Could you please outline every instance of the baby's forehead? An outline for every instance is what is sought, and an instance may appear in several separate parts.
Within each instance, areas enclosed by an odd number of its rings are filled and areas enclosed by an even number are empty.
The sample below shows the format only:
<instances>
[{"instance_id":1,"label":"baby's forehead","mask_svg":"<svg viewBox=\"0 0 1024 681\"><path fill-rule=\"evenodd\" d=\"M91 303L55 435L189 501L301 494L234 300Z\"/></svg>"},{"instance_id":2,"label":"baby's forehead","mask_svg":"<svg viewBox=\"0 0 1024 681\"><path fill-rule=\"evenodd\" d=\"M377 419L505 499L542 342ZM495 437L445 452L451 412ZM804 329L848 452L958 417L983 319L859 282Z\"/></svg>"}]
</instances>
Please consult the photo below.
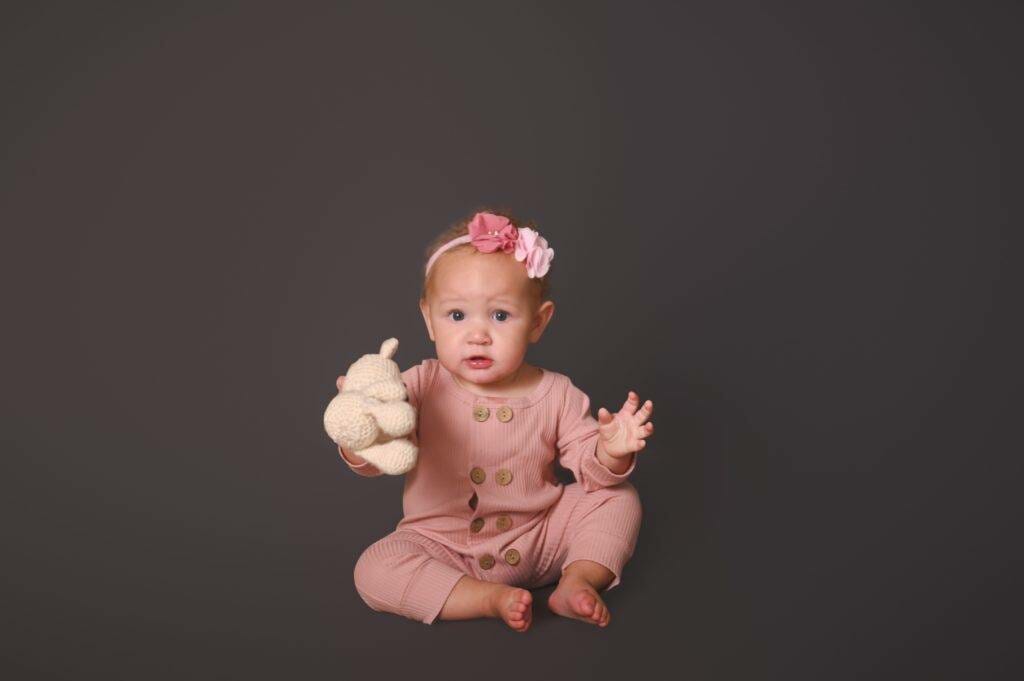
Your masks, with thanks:
<instances>
[{"instance_id":1,"label":"baby's forehead","mask_svg":"<svg viewBox=\"0 0 1024 681\"><path fill-rule=\"evenodd\" d=\"M512 303L524 303L528 298L527 292L518 287L510 286L490 285L482 287L475 285L471 282L463 280L454 282L450 285L436 287L433 297L437 303L495 303L499 302Z\"/></svg>"},{"instance_id":2,"label":"baby's forehead","mask_svg":"<svg viewBox=\"0 0 1024 681\"><path fill-rule=\"evenodd\" d=\"M432 287L435 299L440 302L452 301L473 302L495 302L502 300L509 302L521 302L529 298L528 281L524 265L507 256L489 254L475 259L471 257L456 258L444 263L435 274ZM502 258L507 258L509 262L501 262Z\"/></svg>"}]
</instances>

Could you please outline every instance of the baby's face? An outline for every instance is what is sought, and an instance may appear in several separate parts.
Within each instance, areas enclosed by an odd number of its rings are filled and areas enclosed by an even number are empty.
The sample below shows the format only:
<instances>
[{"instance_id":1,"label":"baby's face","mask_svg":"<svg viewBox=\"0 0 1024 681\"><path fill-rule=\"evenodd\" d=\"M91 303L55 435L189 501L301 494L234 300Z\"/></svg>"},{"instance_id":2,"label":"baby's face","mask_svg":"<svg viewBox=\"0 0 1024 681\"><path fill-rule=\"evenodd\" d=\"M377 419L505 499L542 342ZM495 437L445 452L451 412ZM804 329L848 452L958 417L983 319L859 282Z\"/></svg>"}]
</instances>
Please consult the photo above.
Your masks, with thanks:
<instances>
[{"instance_id":1,"label":"baby's face","mask_svg":"<svg viewBox=\"0 0 1024 681\"><path fill-rule=\"evenodd\" d=\"M445 255L434 264L433 281L426 301L420 304L431 340L435 341L438 359L447 369L463 381L496 389L514 388L529 344L538 341L553 313L554 305L550 300L537 307L523 263L504 253L483 254L473 252L457 251ZM470 362L477 356L491 361Z\"/></svg>"}]
</instances>

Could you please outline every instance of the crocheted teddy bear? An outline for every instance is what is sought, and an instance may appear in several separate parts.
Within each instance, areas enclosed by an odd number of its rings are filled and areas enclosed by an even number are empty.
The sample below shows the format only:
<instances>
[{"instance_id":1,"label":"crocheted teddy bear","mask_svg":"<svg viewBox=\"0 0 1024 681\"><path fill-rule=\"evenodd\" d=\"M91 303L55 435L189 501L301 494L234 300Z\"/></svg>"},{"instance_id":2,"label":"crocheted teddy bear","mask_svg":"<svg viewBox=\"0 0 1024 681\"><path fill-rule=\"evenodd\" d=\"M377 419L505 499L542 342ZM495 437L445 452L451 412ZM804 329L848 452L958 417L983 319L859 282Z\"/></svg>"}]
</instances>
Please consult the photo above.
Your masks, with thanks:
<instances>
[{"instance_id":1,"label":"crocheted teddy bear","mask_svg":"<svg viewBox=\"0 0 1024 681\"><path fill-rule=\"evenodd\" d=\"M334 442L364 458L384 473L394 475L404 473L415 466L418 449L406 436L415 431L417 414L413 406L407 402L407 394L398 365L392 359L398 347L397 338L389 338L381 344L380 354L365 354L350 366L340 386L340 393L331 400L324 414L324 425L327 433Z\"/></svg>"}]
</instances>

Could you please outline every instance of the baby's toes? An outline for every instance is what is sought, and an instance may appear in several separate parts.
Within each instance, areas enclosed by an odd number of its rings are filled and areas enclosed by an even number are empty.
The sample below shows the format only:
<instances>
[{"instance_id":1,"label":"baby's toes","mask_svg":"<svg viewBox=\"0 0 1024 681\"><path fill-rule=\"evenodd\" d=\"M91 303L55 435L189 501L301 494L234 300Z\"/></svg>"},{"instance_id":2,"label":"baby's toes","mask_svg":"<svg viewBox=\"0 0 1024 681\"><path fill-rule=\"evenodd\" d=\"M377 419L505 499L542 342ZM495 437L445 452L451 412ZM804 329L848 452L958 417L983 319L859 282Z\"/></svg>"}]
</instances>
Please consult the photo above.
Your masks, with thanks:
<instances>
[{"instance_id":1,"label":"baby's toes","mask_svg":"<svg viewBox=\"0 0 1024 681\"><path fill-rule=\"evenodd\" d=\"M577 614L585 616L592 616L596 608L597 600L588 591L582 590L576 594L572 600L573 608Z\"/></svg>"},{"instance_id":2,"label":"baby's toes","mask_svg":"<svg viewBox=\"0 0 1024 681\"><path fill-rule=\"evenodd\" d=\"M524 631L529 627L530 621L532 596L529 591L521 589L516 589L510 594L505 608L504 619L509 626L518 631Z\"/></svg>"}]
</instances>

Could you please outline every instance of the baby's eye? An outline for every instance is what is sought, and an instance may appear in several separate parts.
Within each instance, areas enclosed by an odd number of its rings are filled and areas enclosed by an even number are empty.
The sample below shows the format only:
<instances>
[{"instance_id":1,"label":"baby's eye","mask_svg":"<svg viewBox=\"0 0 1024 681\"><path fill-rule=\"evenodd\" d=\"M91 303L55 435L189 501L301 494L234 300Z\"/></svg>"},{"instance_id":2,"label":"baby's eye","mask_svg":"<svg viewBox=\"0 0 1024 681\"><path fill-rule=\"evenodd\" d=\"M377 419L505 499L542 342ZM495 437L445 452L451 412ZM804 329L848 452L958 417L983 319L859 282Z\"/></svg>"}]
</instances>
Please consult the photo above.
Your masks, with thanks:
<instances>
[{"instance_id":1,"label":"baby's eye","mask_svg":"<svg viewBox=\"0 0 1024 681\"><path fill-rule=\"evenodd\" d=\"M465 317L464 313L460 310L452 310L447 313L446 317L447 316L451 316L454 321L461 321Z\"/></svg>"},{"instance_id":2,"label":"baby's eye","mask_svg":"<svg viewBox=\"0 0 1024 681\"><path fill-rule=\"evenodd\" d=\"M508 312L503 310L497 310L494 314L497 321L502 322L507 321L508 317L510 316Z\"/></svg>"}]
</instances>

